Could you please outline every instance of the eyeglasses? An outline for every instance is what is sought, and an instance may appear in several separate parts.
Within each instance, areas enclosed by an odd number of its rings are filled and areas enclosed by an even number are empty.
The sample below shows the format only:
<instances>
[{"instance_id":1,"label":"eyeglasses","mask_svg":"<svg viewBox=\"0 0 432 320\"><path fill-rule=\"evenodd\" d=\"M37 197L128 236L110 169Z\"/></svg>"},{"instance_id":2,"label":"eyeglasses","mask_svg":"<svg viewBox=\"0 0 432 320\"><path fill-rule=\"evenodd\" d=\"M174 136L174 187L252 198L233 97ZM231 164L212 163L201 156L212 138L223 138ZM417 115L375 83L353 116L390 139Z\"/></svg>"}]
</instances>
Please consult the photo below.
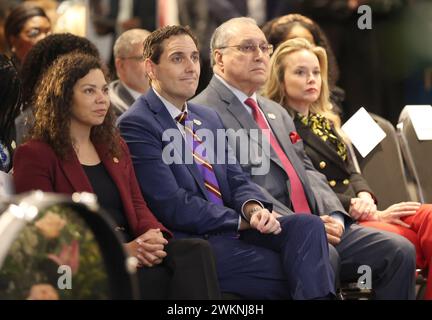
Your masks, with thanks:
<instances>
[{"instance_id":1,"label":"eyeglasses","mask_svg":"<svg viewBox=\"0 0 432 320\"><path fill-rule=\"evenodd\" d=\"M244 44L228 46L223 46L216 49L220 49L231 48L231 47L236 48L240 51L246 54L250 54L255 53L257 52L258 48L263 54L270 55L273 53L273 45L269 44L265 43L267 44L258 44L260 45L254 44Z\"/></svg>"},{"instance_id":2,"label":"eyeglasses","mask_svg":"<svg viewBox=\"0 0 432 320\"><path fill-rule=\"evenodd\" d=\"M124 57L120 57L120 59L129 60L134 60L140 62L144 61L145 60L143 55L139 55L141 56L134 56Z\"/></svg>"}]
</instances>

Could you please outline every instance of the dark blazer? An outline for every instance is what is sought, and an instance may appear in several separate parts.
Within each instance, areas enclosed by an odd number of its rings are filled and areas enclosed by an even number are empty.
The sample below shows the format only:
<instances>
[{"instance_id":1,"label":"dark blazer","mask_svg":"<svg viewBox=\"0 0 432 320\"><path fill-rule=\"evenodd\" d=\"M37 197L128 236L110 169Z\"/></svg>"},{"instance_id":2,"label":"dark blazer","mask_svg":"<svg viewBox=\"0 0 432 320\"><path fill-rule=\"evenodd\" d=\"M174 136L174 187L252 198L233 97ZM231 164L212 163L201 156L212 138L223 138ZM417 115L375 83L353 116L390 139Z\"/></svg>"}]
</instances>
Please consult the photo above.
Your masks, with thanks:
<instances>
[{"instance_id":1,"label":"dark blazer","mask_svg":"<svg viewBox=\"0 0 432 320\"><path fill-rule=\"evenodd\" d=\"M130 105L131 105L136 101L120 80L115 80L109 84L109 94L111 105L114 109L115 115L119 116L128 109Z\"/></svg>"},{"instance_id":2,"label":"dark blazer","mask_svg":"<svg viewBox=\"0 0 432 320\"><path fill-rule=\"evenodd\" d=\"M304 298L303 294L307 291L317 296L327 295L332 289L334 280L328 259L328 246L321 219L310 215L295 215L279 218L283 229L279 235L262 234L255 230L238 231L240 214L244 203L252 199L260 201L271 211L272 206L237 162L234 154L230 151L225 139L221 139L220 130L225 131L222 121L214 110L192 103L188 103L188 118L193 121L196 134L208 142L212 136L217 139L217 144L206 146L206 156L210 159L224 203L220 206L209 201L202 176L197 165L191 161L185 161L185 155L192 155L190 146L186 144L180 131L168 110L152 89L137 100L118 120L120 130L130 149L135 168L142 192L150 207L160 220L173 231L176 237L203 238L208 240L215 255L221 291L237 294L246 298L267 298L288 297L291 289L293 298ZM211 161L211 152L218 150L216 161ZM316 243L305 245L305 239L313 239ZM290 259L294 251L302 259ZM303 272L290 272L299 269Z\"/></svg>"},{"instance_id":3,"label":"dark blazer","mask_svg":"<svg viewBox=\"0 0 432 320\"><path fill-rule=\"evenodd\" d=\"M92 187L75 153L71 154L67 159L61 160L49 145L39 140L31 140L17 148L14 158L14 182L17 193L33 190L41 190L45 192L52 192L66 194L71 194L75 192L93 192ZM96 146L97 151L106 169L111 176L119 191L123 204L124 212L134 236L138 236L152 228L159 228L168 235L172 235L162 224L158 222L143 200L135 175L127 145L121 140L122 156L118 158L109 157L104 146Z\"/></svg>"},{"instance_id":4,"label":"dark blazer","mask_svg":"<svg viewBox=\"0 0 432 320\"><path fill-rule=\"evenodd\" d=\"M191 101L208 106L217 111L227 129L245 133L252 150L255 143L259 145L255 147L265 158L265 162L269 163L269 171L265 174L253 174L254 167L263 165L264 161L257 162L252 151L246 154L247 163L241 162L243 169L247 172L252 174L252 180L261 187L261 190L274 205L276 210L283 214L291 214L290 185L289 180L278 157L272 149L268 152L262 148L261 143L252 136L249 129L259 129L252 116L245 110L243 105L231 91L214 76L207 88ZM281 106L272 101L261 96L257 95L258 102L275 136L294 167L303 185L311 210L318 215L328 214L336 211L346 214L340 202L328 185L325 177L316 170L304 151L302 142L292 143L289 136L291 132L296 130L291 117ZM243 151L237 143L233 148L236 152L237 159L241 159ZM242 131L239 129L248 129Z\"/></svg>"},{"instance_id":5,"label":"dark blazer","mask_svg":"<svg viewBox=\"0 0 432 320\"><path fill-rule=\"evenodd\" d=\"M161 222L171 229L177 237L196 237L219 232L237 232L240 212L243 204L248 200L255 199L260 201L271 209L271 205L251 181L228 151L228 146L224 146L224 164L213 164L213 168L219 184L225 206L216 205L209 201L202 177L196 164L185 161L185 154L191 151L185 143L176 124L158 96L150 89L147 94L143 95L119 118L118 123L122 135L130 149L136 172L144 197ZM215 111L190 103L188 105L189 119L197 119L200 127L209 130L216 137L216 129L224 129L222 122ZM163 159L163 150L172 150L174 156L178 163L167 164ZM168 133L177 134L177 139L172 140L162 137Z\"/></svg>"},{"instance_id":6,"label":"dark blazer","mask_svg":"<svg viewBox=\"0 0 432 320\"><path fill-rule=\"evenodd\" d=\"M373 194L366 180L360 174L356 172L351 156L348 152L348 157L347 161L343 161L341 157L337 153L327 142L325 142L312 132L309 127L305 125L296 117L294 122L298 132L303 140L305 150L316 169L325 175L330 185L347 211L349 210L351 198L355 198L360 191L366 191Z\"/></svg>"}]
</instances>

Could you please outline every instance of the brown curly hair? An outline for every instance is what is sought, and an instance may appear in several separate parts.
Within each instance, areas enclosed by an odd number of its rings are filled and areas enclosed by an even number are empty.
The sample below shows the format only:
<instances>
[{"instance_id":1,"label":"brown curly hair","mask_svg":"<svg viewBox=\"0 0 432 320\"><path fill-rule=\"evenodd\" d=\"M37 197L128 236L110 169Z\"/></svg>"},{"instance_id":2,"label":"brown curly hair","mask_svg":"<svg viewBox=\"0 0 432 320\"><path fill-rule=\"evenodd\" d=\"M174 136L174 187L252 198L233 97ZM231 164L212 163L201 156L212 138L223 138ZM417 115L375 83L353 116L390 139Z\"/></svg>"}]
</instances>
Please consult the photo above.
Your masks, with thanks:
<instances>
[{"instance_id":1,"label":"brown curly hair","mask_svg":"<svg viewBox=\"0 0 432 320\"><path fill-rule=\"evenodd\" d=\"M35 124L31 132L32 139L39 139L49 144L60 158L64 159L74 151L73 146L73 142L70 136L70 127L72 103L74 93L73 88L77 81L85 76L93 69L101 69L107 79L107 72L105 67L98 58L80 53L70 53L59 57L51 66L43 76L36 90L37 96L35 103L36 114L35 115ZM118 130L114 125L115 117L113 110L109 108L108 112L102 124L91 129L91 139L94 144L101 144L105 145L110 156L120 157L120 136Z\"/></svg>"}]
</instances>

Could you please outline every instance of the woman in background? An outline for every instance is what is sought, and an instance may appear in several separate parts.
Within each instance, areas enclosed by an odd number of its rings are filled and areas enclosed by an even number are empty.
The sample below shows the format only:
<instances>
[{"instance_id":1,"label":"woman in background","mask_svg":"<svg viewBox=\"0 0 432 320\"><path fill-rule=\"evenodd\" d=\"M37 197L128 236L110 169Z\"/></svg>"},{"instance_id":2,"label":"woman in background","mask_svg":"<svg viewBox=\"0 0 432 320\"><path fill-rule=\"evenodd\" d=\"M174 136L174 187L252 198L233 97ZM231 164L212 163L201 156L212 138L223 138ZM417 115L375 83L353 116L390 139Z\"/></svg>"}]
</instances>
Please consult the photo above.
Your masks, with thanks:
<instances>
[{"instance_id":1,"label":"woman in background","mask_svg":"<svg viewBox=\"0 0 432 320\"><path fill-rule=\"evenodd\" d=\"M305 151L312 161L317 170L325 175L347 212L362 225L396 233L405 237L416 246L417 258L417 266L421 268L429 268L432 257L432 205L413 202L402 202L393 205L383 211L377 210L375 196L363 176L355 171L352 159L347 151L348 142L340 129L341 122L339 116L334 112L329 97L329 88L327 80L327 55L323 48L314 46L304 39L296 38L282 43L275 52L270 61L270 76L264 88L264 95L277 102L287 109L294 118L295 125L304 143ZM432 299L432 271L429 270L425 299Z\"/></svg>"},{"instance_id":2,"label":"woman in background","mask_svg":"<svg viewBox=\"0 0 432 320\"><path fill-rule=\"evenodd\" d=\"M330 94L330 98L339 113L343 110L343 102L345 98L345 91L336 85L339 79L339 68L331 46L324 32L316 22L305 16L298 14L289 14L287 15L275 18L265 24L262 29L269 43L273 45L275 49L282 43L287 40L299 37L307 40L314 45L319 46L325 49L328 57L328 78Z\"/></svg>"},{"instance_id":3,"label":"woman in background","mask_svg":"<svg viewBox=\"0 0 432 320\"><path fill-rule=\"evenodd\" d=\"M24 2L15 7L9 14L6 19L4 28L6 40L10 50L17 65L21 65L30 49L39 41L41 40L51 33L51 23L44 10L35 4Z\"/></svg>"}]
</instances>

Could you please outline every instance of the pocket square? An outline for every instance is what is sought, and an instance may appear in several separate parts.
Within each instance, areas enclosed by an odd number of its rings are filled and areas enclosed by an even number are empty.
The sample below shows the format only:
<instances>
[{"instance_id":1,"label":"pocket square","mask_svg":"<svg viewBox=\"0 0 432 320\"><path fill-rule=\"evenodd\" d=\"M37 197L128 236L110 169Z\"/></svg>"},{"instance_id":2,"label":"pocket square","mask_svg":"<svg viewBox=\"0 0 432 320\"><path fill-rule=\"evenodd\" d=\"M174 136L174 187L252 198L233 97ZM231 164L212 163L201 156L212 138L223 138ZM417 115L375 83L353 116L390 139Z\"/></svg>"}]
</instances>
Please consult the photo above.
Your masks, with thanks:
<instances>
[{"instance_id":1,"label":"pocket square","mask_svg":"<svg viewBox=\"0 0 432 320\"><path fill-rule=\"evenodd\" d=\"M289 134L292 144L294 144L301 140L301 138L297 132L295 131L293 131Z\"/></svg>"}]
</instances>

